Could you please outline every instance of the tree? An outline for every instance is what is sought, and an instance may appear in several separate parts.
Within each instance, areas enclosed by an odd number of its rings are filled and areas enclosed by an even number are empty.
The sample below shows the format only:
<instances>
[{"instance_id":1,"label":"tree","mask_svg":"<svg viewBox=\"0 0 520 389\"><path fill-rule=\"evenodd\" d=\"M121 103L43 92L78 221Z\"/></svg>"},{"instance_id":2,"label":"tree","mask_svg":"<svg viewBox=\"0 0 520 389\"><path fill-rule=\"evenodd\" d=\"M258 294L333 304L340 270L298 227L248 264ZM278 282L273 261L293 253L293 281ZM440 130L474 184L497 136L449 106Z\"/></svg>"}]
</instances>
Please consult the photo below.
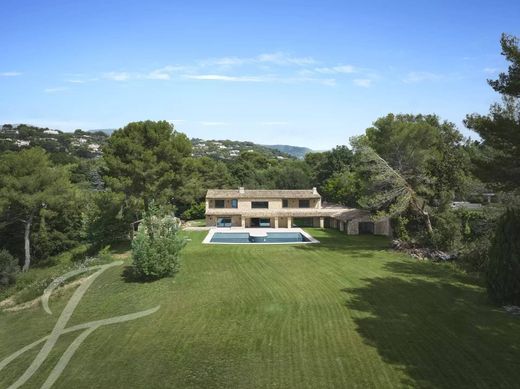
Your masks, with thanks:
<instances>
[{"instance_id":1,"label":"tree","mask_svg":"<svg viewBox=\"0 0 520 389\"><path fill-rule=\"evenodd\" d=\"M124 240L128 238L128 234L129 226L132 221L125 217L123 212L124 202L124 193L116 193L109 191L98 191L89 193L86 209L84 213L85 217L85 228L87 240L95 246L93 247L101 248L111 243Z\"/></svg>"},{"instance_id":2,"label":"tree","mask_svg":"<svg viewBox=\"0 0 520 389\"><path fill-rule=\"evenodd\" d=\"M189 207L196 207L204 200L206 193L209 188L227 188L235 186L235 182L230 173L226 165L221 161L217 161L207 157L201 157L197 158L189 157L184 160L182 170L182 179L183 185L175 189L174 196L174 203L179 214L183 214Z\"/></svg>"},{"instance_id":3,"label":"tree","mask_svg":"<svg viewBox=\"0 0 520 389\"><path fill-rule=\"evenodd\" d=\"M108 187L114 191L124 193L127 208L133 213L134 220L139 220L142 210L147 211L151 202L154 201L159 205L171 204L175 188L179 187L182 183L182 169L183 159L190 155L191 149L191 144L189 140L184 134L176 132L171 124L165 121L145 121L130 123L125 127L114 132L103 149L103 157L106 165L104 178Z\"/></svg>"},{"instance_id":4,"label":"tree","mask_svg":"<svg viewBox=\"0 0 520 389\"><path fill-rule=\"evenodd\" d=\"M520 243L519 239L520 233L520 211L511 209L506 211L499 221L491 246L487 271L487 287L488 293L492 300L498 303L520 305Z\"/></svg>"},{"instance_id":5,"label":"tree","mask_svg":"<svg viewBox=\"0 0 520 389\"><path fill-rule=\"evenodd\" d=\"M468 173L467 161L462 143L463 137L456 128L454 124L446 121L442 122L436 115L396 115L390 114L375 121L373 126L366 130L366 143L409 183L415 191L431 202L438 201L443 198L451 202L455 194L464 192L465 179Z\"/></svg>"},{"instance_id":6,"label":"tree","mask_svg":"<svg viewBox=\"0 0 520 389\"><path fill-rule=\"evenodd\" d=\"M24 264L22 270L28 271L31 261L31 235L34 222L40 216L40 212L51 212L60 208L70 197L73 190L68 170L64 167L53 166L44 150L39 148L33 148L15 152L6 152L0 156L0 213L7 224L14 224L20 221L23 225L24 247Z\"/></svg>"},{"instance_id":7,"label":"tree","mask_svg":"<svg viewBox=\"0 0 520 389\"><path fill-rule=\"evenodd\" d=\"M326 180L321 188L321 194L329 201L338 204L354 207L358 206L359 193L361 184L355 171L345 170L345 171L335 172L331 177Z\"/></svg>"},{"instance_id":8,"label":"tree","mask_svg":"<svg viewBox=\"0 0 520 389\"><path fill-rule=\"evenodd\" d=\"M371 210L376 212L379 216L394 216L399 215L409 209L422 217L428 233L431 235L433 231L426 201L419 196L412 186L400 172L395 169L369 146L363 143L363 139L351 140L356 152L357 172L359 179L364 183L362 187L362 196L359 200L360 205Z\"/></svg>"},{"instance_id":9,"label":"tree","mask_svg":"<svg viewBox=\"0 0 520 389\"><path fill-rule=\"evenodd\" d=\"M471 114L466 117L465 125L479 134L482 140L479 152L473 155L473 160L477 166L476 174L484 181L506 190L517 189L520 181L520 51L518 38L510 35L503 34L501 39L502 53L510 63L508 72L500 74L497 80L487 80L491 87L496 91L502 94L502 104L497 103L492 105L488 115Z\"/></svg>"},{"instance_id":10,"label":"tree","mask_svg":"<svg viewBox=\"0 0 520 389\"><path fill-rule=\"evenodd\" d=\"M313 178L315 185L322 191L325 184L325 181L332 177L334 174L349 171L353 162L353 152L348 147L343 145L344 146L338 146L329 151L321 153L308 153L305 157L305 161L311 168L313 172Z\"/></svg>"},{"instance_id":11,"label":"tree","mask_svg":"<svg viewBox=\"0 0 520 389\"><path fill-rule=\"evenodd\" d=\"M311 187L310 178L310 170L308 166L305 162L296 160L288 160L286 161L282 161L278 166L274 166L267 170L267 175L273 178L272 179L273 187L279 189L305 189Z\"/></svg>"}]
</instances>

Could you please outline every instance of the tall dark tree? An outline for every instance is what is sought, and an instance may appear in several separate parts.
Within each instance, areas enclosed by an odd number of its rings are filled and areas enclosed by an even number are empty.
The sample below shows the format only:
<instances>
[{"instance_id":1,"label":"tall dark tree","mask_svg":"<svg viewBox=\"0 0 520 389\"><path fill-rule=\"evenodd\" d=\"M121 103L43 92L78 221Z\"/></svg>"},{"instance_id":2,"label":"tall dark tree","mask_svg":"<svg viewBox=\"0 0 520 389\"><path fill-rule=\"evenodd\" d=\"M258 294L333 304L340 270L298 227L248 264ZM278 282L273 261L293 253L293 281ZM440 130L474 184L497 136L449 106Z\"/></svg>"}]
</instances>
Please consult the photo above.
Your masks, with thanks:
<instances>
[{"instance_id":1,"label":"tall dark tree","mask_svg":"<svg viewBox=\"0 0 520 389\"><path fill-rule=\"evenodd\" d=\"M113 133L103 150L103 156L106 166L104 178L108 187L116 192L121 192L125 194L127 208L133 213L134 220L139 219L142 212L147 210L152 201L159 205L165 205L172 204L174 192L182 183L182 171L183 159L191 154L191 143L185 135L175 131L172 125L165 121L146 121L131 123Z\"/></svg>"},{"instance_id":2,"label":"tall dark tree","mask_svg":"<svg viewBox=\"0 0 520 389\"><path fill-rule=\"evenodd\" d=\"M53 166L44 150L39 148L33 148L15 152L6 152L0 156L0 215L5 224L12 225L21 225L24 239L24 257L23 270L27 272L31 263L31 238L33 231L33 226L42 213L49 215L59 212L65 203L69 201L73 190L68 170L64 167Z\"/></svg>"},{"instance_id":3,"label":"tall dark tree","mask_svg":"<svg viewBox=\"0 0 520 389\"><path fill-rule=\"evenodd\" d=\"M510 63L507 73L501 73L497 80L487 80L491 87L496 91L502 94L502 103L493 104L488 115L471 114L467 116L465 122L466 126L479 134L482 140L479 152L475 154L473 159L477 166L476 174L483 180L505 190L518 189L520 181L520 51L518 38L504 33L501 39L502 53Z\"/></svg>"},{"instance_id":4,"label":"tall dark tree","mask_svg":"<svg viewBox=\"0 0 520 389\"><path fill-rule=\"evenodd\" d=\"M488 293L492 300L498 303L512 304L516 305L520 304L520 243L519 239L520 233L520 211L511 209L506 211L499 220L496 232L493 239L490 251L486 280Z\"/></svg>"}]
</instances>

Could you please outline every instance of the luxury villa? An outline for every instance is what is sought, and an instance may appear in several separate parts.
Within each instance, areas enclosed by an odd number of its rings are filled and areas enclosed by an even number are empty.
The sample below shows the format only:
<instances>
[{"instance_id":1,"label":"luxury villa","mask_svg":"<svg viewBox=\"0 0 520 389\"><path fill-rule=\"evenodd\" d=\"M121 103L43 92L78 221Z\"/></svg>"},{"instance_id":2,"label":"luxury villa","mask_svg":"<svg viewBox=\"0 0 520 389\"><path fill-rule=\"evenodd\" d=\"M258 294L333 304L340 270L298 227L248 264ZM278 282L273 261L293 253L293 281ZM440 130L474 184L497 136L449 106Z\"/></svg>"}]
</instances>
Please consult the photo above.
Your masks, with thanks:
<instances>
[{"instance_id":1,"label":"luxury villa","mask_svg":"<svg viewBox=\"0 0 520 389\"><path fill-rule=\"evenodd\" d=\"M206 196L206 225L213 227L235 227L248 228L261 227L276 228L309 227L332 228L340 230L350 235L364 234L390 235L390 223L388 217L374 221L368 211L334 205L322 204L321 196L315 188L307 190L248 190L241 187L237 189L209 189Z\"/></svg>"}]
</instances>

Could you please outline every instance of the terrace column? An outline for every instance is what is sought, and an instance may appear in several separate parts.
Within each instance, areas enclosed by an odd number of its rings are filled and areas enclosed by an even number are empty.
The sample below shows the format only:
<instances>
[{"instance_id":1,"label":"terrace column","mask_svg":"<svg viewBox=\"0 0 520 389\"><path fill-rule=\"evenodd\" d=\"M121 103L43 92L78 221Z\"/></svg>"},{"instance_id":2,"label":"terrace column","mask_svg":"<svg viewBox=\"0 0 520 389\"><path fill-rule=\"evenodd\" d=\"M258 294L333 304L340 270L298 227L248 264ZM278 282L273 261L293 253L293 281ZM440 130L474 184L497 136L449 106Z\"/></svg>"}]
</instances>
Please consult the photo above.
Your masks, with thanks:
<instances>
[{"instance_id":1,"label":"terrace column","mask_svg":"<svg viewBox=\"0 0 520 389\"><path fill-rule=\"evenodd\" d=\"M320 222L319 220L320 225L320 228L323 229L324 229L324 217L320 217Z\"/></svg>"},{"instance_id":2,"label":"terrace column","mask_svg":"<svg viewBox=\"0 0 520 389\"><path fill-rule=\"evenodd\" d=\"M280 217L276 216L274 222L274 228L277 229L279 228L279 218Z\"/></svg>"},{"instance_id":3,"label":"terrace column","mask_svg":"<svg viewBox=\"0 0 520 389\"><path fill-rule=\"evenodd\" d=\"M246 220L244 216L242 216L241 219L241 227L244 228L246 227Z\"/></svg>"},{"instance_id":4,"label":"terrace column","mask_svg":"<svg viewBox=\"0 0 520 389\"><path fill-rule=\"evenodd\" d=\"M339 222L339 229L342 233L344 230L345 225L344 222L340 221Z\"/></svg>"},{"instance_id":5,"label":"terrace column","mask_svg":"<svg viewBox=\"0 0 520 389\"><path fill-rule=\"evenodd\" d=\"M293 217L289 216L287 218L287 228L292 228L292 218Z\"/></svg>"}]
</instances>

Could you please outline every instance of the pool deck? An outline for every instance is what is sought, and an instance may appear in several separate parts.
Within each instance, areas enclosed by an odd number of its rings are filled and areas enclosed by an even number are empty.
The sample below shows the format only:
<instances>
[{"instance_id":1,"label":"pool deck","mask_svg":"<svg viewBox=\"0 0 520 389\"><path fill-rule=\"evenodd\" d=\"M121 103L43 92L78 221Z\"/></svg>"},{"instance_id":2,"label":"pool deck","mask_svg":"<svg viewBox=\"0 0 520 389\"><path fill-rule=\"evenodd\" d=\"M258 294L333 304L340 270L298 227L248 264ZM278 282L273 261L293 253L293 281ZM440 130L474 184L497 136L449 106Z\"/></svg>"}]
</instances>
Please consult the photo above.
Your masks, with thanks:
<instances>
[{"instance_id":1,"label":"pool deck","mask_svg":"<svg viewBox=\"0 0 520 389\"><path fill-rule=\"evenodd\" d=\"M259 244L266 245L297 244L309 244L320 243L319 241L300 228L253 228L231 227L224 228L220 227L212 227L209 231L202 243L205 244ZM281 242L259 243L238 243L216 242L210 242L215 233L248 233L252 236L257 237L263 237L267 236L267 233L300 233L310 241L305 242Z\"/></svg>"}]
</instances>

